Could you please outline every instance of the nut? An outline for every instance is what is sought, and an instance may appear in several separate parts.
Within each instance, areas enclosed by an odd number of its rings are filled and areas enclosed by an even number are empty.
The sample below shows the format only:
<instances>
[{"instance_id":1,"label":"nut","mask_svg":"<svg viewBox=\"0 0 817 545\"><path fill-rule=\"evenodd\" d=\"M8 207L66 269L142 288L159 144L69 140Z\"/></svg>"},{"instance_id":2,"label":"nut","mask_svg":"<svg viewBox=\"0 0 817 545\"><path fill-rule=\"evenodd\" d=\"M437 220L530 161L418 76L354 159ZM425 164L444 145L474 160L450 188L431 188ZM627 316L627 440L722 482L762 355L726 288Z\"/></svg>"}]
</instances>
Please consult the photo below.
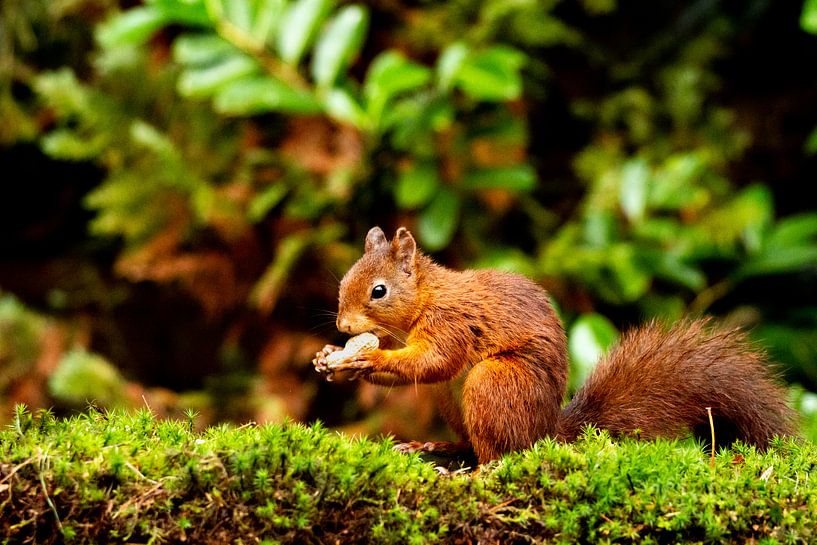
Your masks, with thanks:
<instances>
[{"instance_id":1,"label":"nut","mask_svg":"<svg viewBox=\"0 0 817 545\"><path fill-rule=\"evenodd\" d=\"M331 353L326 356L326 363L331 366L353 357L360 353L367 352L377 349L379 345L379 341L378 337L371 333L366 332L350 338L346 343L343 349Z\"/></svg>"}]
</instances>

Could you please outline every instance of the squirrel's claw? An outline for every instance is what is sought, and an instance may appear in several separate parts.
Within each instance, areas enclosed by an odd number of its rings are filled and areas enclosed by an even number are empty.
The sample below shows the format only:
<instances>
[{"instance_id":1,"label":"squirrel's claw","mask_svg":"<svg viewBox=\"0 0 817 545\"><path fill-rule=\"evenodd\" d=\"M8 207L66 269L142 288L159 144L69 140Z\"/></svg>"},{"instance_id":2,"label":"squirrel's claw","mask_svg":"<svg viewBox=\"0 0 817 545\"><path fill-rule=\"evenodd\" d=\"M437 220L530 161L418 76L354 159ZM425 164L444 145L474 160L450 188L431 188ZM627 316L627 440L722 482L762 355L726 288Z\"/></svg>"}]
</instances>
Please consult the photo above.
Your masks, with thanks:
<instances>
[{"instance_id":1,"label":"squirrel's claw","mask_svg":"<svg viewBox=\"0 0 817 545\"><path fill-rule=\"evenodd\" d=\"M331 375L334 369L330 369L328 362L326 361L326 357L330 354L339 350L342 350L342 347L327 344L324 348L315 354L315 358L313 358L312 363L316 372L326 375L328 381L332 381Z\"/></svg>"}]
</instances>

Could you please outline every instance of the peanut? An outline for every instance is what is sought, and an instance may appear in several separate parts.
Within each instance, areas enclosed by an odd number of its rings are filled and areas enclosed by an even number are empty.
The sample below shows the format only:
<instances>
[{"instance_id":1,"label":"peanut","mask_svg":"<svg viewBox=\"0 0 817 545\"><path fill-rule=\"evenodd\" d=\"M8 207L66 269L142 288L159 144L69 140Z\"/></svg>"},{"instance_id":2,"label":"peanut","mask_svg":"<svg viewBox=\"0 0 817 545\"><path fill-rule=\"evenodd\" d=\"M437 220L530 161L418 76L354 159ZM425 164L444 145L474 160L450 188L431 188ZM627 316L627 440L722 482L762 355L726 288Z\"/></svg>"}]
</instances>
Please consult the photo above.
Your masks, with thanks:
<instances>
[{"instance_id":1,"label":"peanut","mask_svg":"<svg viewBox=\"0 0 817 545\"><path fill-rule=\"evenodd\" d=\"M326 356L326 362L330 367L364 352L368 352L378 348L379 344L379 339L374 334L366 332L350 338L346 343L343 349L331 353Z\"/></svg>"}]
</instances>

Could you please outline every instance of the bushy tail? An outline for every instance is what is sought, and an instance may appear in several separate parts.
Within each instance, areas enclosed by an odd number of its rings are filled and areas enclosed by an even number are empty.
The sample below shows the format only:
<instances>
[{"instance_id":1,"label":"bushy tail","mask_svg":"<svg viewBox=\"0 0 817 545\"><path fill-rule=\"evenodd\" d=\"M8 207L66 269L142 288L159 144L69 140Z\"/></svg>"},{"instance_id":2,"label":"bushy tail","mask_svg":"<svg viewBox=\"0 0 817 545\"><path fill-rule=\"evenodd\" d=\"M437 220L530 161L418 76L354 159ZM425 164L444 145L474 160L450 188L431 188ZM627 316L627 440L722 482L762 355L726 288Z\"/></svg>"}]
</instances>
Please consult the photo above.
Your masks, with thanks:
<instances>
[{"instance_id":1,"label":"bushy tail","mask_svg":"<svg viewBox=\"0 0 817 545\"><path fill-rule=\"evenodd\" d=\"M716 328L704 319L680 323L668 329L654 322L627 332L609 354L601 360L587 381L563 411L558 425L558 435L565 440L575 440L587 423L609 430L613 436L630 435L651 439L659 436L678 437L689 431L709 443L710 429L706 407L712 408L717 446L727 445L737 439L764 449L774 435L788 435L792 433L793 414L786 402L786 391L777 383L762 351L750 344L742 331Z\"/></svg>"}]
</instances>

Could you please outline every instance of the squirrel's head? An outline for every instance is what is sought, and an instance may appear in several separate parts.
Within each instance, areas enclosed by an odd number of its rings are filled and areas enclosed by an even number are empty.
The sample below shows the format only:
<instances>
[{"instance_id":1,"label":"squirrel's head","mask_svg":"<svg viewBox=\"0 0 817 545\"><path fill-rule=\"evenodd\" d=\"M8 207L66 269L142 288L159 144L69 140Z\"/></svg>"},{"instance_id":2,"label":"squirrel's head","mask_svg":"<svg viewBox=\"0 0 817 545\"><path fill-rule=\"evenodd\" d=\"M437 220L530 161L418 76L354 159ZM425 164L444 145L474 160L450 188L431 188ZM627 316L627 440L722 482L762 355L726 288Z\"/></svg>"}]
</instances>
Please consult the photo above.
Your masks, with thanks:
<instances>
[{"instance_id":1,"label":"squirrel's head","mask_svg":"<svg viewBox=\"0 0 817 545\"><path fill-rule=\"evenodd\" d=\"M406 332L409 328L418 304L418 289L417 266L418 253L416 243L410 232L403 227L399 228L390 243L380 227L372 227L366 237L364 254L343 277L340 284L337 326L340 331L353 335L369 331L380 337Z\"/></svg>"}]
</instances>

